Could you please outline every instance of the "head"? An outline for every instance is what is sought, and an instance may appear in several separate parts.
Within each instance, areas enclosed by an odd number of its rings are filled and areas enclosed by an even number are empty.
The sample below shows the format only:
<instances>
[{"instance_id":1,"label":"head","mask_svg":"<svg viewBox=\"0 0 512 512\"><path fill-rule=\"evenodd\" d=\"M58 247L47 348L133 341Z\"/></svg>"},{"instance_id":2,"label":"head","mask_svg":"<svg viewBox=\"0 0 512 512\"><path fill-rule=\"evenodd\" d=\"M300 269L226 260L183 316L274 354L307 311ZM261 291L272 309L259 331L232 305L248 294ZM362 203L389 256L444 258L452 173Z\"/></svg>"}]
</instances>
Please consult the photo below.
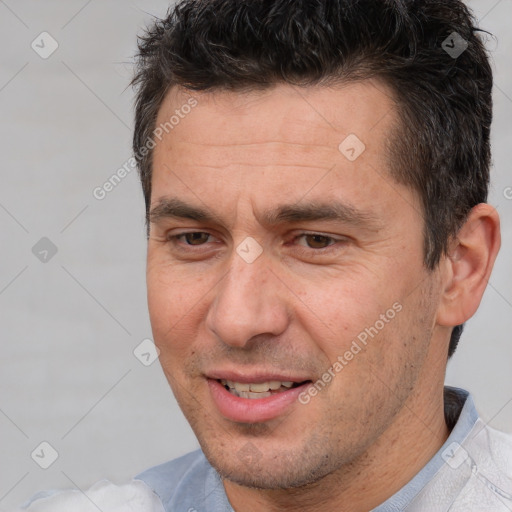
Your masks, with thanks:
<instances>
[{"instance_id":1,"label":"head","mask_svg":"<svg viewBox=\"0 0 512 512\"><path fill-rule=\"evenodd\" d=\"M223 474L243 483L269 488L270 461L276 486L291 487L310 482L357 458L401 415L405 404L427 386L428 374L441 381L447 359L455 351L464 322L476 310L499 245L496 217L485 208L489 178L492 75L485 51L468 9L459 1L283 0L185 0L173 7L165 20L156 21L139 43L134 151L140 171L148 219L148 294L151 320L164 371L207 456ZM274 417L271 409L233 413L217 380L243 380L244 376L272 375L278 382L292 376L296 383L321 381L312 397L308 384L301 385L302 398ZM450 48L466 40L467 48L456 56L446 50L446 39ZM488 239L486 257L474 255L481 240ZM244 449L259 463L253 466L244 461ZM475 275L462 291L460 281ZM239 457L225 455L231 445Z\"/></svg>"}]
</instances>

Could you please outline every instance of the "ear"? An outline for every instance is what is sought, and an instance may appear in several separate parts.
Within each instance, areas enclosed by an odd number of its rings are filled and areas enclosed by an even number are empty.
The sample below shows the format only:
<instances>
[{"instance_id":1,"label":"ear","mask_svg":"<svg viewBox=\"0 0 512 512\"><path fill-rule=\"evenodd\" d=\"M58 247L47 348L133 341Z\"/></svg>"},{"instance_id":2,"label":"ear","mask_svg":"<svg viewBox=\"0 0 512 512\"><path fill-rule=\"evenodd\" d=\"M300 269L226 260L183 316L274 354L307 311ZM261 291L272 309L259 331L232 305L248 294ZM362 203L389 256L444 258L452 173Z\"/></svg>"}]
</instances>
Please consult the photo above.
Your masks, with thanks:
<instances>
[{"instance_id":1,"label":"ear","mask_svg":"<svg viewBox=\"0 0 512 512\"><path fill-rule=\"evenodd\" d=\"M497 255L501 245L500 222L497 211L490 204L480 203L472 209L466 221L451 244L447 255L442 260L442 273L443 285L442 294L438 310L437 323L443 326L451 327L462 324L472 317L478 308L489 279Z\"/></svg>"}]
</instances>

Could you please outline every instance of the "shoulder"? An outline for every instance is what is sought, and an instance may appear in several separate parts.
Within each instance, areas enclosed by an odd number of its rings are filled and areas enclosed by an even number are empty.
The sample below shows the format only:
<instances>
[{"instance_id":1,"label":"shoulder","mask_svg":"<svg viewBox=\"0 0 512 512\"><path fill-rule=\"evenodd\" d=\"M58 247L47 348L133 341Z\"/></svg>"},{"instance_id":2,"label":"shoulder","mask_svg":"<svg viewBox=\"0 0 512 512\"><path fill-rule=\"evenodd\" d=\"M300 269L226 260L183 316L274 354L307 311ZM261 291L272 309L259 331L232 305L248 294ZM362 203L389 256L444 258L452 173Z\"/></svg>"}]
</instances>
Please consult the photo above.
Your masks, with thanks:
<instances>
[{"instance_id":1,"label":"shoulder","mask_svg":"<svg viewBox=\"0 0 512 512\"><path fill-rule=\"evenodd\" d=\"M144 481L160 498L164 504L169 502L178 492L181 494L196 495L199 489L204 489L204 485L213 469L208 462L202 451L199 449L183 456L165 463L150 468L139 474L134 478Z\"/></svg>"},{"instance_id":2,"label":"shoulder","mask_svg":"<svg viewBox=\"0 0 512 512\"><path fill-rule=\"evenodd\" d=\"M70 512L95 512L102 510L113 512L164 512L162 503L152 490L142 481L135 480L122 485L116 485L106 480L102 480L84 492L77 489L73 490L42 492L37 494L21 508L10 512Z\"/></svg>"},{"instance_id":3,"label":"shoulder","mask_svg":"<svg viewBox=\"0 0 512 512\"><path fill-rule=\"evenodd\" d=\"M167 510L175 510L175 503L183 504L186 500L190 499L197 503L203 502L214 490L213 495L220 493L219 503L223 504L222 487L218 485L220 480L200 449L163 464L149 468L138 475L130 482L122 485L117 485L107 480L101 480L84 492L78 490L48 491L38 493L19 509L10 512L89 512L104 510L110 512L163 512Z\"/></svg>"},{"instance_id":4,"label":"shoulder","mask_svg":"<svg viewBox=\"0 0 512 512\"><path fill-rule=\"evenodd\" d=\"M434 480L434 484L427 495L427 500L435 498L432 503L442 502L447 497L451 497L445 508L439 509L454 512L466 512L470 511L487 512L504 512L512 510L512 435L494 429L485 424L482 420L478 419L468 436L460 443L453 443L444 451L445 465Z\"/></svg>"},{"instance_id":5,"label":"shoulder","mask_svg":"<svg viewBox=\"0 0 512 512\"><path fill-rule=\"evenodd\" d=\"M473 462L479 473L483 476L487 476L490 480L494 480L498 487L505 486L508 493L512 494L512 434L499 431L486 425L480 418L476 423L466 442L462 446L467 448L469 457L473 458Z\"/></svg>"}]
</instances>

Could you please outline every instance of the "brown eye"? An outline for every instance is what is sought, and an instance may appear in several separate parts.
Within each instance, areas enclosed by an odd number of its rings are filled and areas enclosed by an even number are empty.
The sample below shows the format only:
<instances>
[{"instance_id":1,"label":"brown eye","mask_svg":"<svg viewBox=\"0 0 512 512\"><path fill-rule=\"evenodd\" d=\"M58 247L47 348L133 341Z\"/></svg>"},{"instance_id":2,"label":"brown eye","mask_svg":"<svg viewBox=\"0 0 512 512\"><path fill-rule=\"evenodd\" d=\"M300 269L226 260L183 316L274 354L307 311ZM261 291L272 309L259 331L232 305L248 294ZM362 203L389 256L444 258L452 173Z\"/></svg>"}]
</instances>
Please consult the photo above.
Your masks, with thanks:
<instances>
[{"instance_id":1,"label":"brown eye","mask_svg":"<svg viewBox=\"0 0 512 512\"><path fill-rule=\"evenodd\" d=\"M302 235L306 241L308 247L315 249L322 249L327 247L333 244L331 243L335 240L331 237L317 234L306 234Z\"/></svg>"},{"instance_id":2,"label":"brown eye","mask_svg":"<svg viewBox=\"0 0 512 512\"><path fill-rule=\"evenodd\" d=\"M340 251L346 249L349 239L345 236L330 236L332 235L316 232L303 232L292 238L291 245L294 246L295 253L305 258L321 258L334 253L340 254Z\"/></svg>"},{"instance_id":3,"label":"brown eye","mask_svg":"<svg viewBox=\"0 0 512 512\"><path fill-rule=\"evenodd\" d=\"M206 232L189 232L168 236L167 239L168 241L174 243L179 242L182 244L190 246L197 246L204 245L212 235Z\"/></svg>"},{"instance_id":4,"label":"brown eye","mask_svg":"<svg viewBox=\"0 0 512 512\"><path fill-rule=\"evenodd\" d=\"M338 240L330 236L318 234L319 233L303 233L295 238L295 240L303 239L306 243L298 243L301 247L305 247L309 249L326 249L330 246L335 244Z\"/></svg>"},{"instance_id":5,"label":"brown eye","mask_svg":"<svg viewBox=\"0 0 512 512\"><path fill-rule=\"evenodd\" d=\"M190 233L186 233L178 236L183 237L184 237L187 244L190 245L201 245L204 243L208 241L209 234L205 232L192 232Z\"/></svg>"}]
</instances>

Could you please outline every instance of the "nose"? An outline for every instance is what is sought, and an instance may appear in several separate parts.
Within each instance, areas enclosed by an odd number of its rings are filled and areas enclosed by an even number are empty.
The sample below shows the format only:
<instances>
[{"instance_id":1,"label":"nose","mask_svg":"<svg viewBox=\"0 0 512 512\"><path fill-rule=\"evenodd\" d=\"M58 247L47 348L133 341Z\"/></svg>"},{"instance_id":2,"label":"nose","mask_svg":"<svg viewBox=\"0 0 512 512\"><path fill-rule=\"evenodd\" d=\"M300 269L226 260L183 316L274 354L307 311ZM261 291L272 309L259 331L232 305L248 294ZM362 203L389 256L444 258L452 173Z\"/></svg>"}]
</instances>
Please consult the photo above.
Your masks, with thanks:
<instances>
[{"instance_id":1,"label":"nose","mask_svg":"<svg viewBox=\"0 0 512 512\"><path fill-rule=\"evenodd\" d=\"M247 262L234 251L229 263L229 270L218 285L218 289L208 311L206 319L206 327L211 331L225 344L242 348L254 337L262 334L278 336L285 331L289 320L289 316L283 294L285 288L270 268L264 254L251 263Z\"/></svg>"}]
</instances>

